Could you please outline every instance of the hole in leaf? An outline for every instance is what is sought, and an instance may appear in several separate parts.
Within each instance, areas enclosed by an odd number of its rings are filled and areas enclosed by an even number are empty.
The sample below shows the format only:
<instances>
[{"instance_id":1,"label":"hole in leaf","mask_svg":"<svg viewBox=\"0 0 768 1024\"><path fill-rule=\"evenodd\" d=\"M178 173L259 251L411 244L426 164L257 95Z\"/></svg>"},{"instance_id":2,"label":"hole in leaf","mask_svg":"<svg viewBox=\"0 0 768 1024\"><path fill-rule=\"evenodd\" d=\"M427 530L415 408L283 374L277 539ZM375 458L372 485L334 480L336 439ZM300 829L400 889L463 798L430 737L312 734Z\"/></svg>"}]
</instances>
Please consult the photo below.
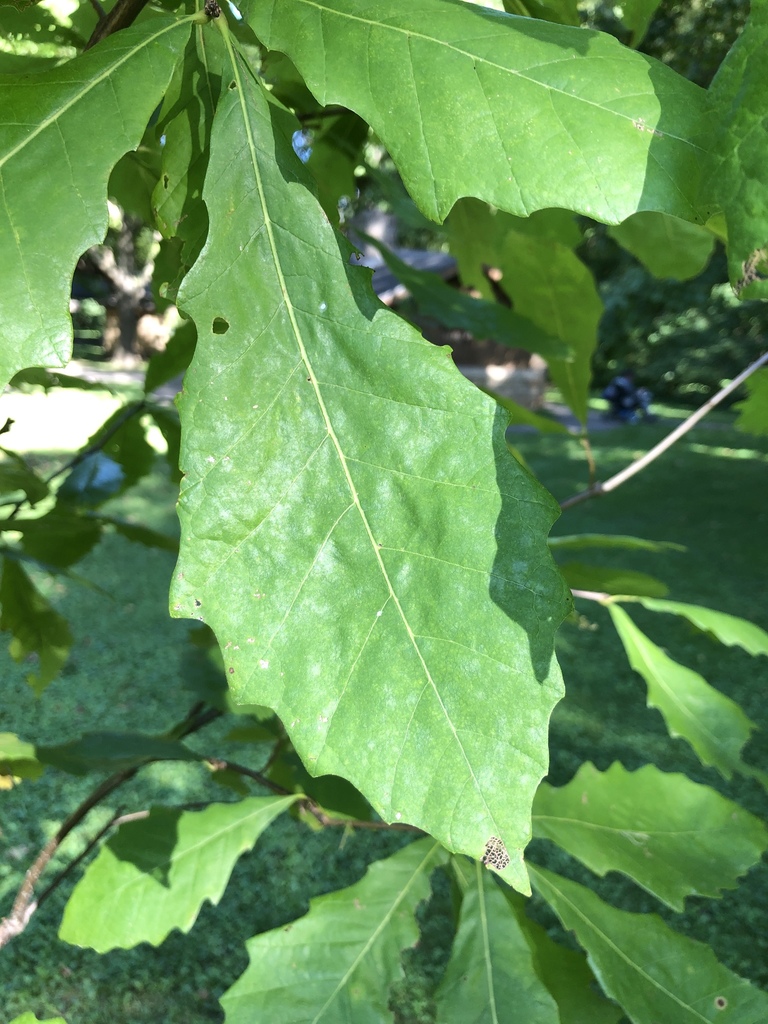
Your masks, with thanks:
<instances>
[{"instance_id":1,"label":"hole in leaf","mask_svg":"<svg viewBox=\"0 0 768 1024\"><path fill-rule=\"evenodd\" d=\"M169 185L169 177L166 173L163 176L163 184L165 189L168 189Z\"/></svg>"},{"instance_id":2,"label":"hole in leaf","mask_svg":"<svg viewBox=\"0 0 768 1024\"><path fill-rule=\"evenodd\" d=\"M237 87L235 80L231 81L228 88L231 90L235 90Z\"/></svg>"},{"instance_id":3,"label":"hole in leaf","mask_svg":"<svg viewBox=\"0 0 768 1024\"><path fill-rule=\"evenodd\" d=\"M213 319L212 328L213 333L217 335L224 335L229 329L230 325L228 321L220 316Z\"/></svg>"}]
</instances>

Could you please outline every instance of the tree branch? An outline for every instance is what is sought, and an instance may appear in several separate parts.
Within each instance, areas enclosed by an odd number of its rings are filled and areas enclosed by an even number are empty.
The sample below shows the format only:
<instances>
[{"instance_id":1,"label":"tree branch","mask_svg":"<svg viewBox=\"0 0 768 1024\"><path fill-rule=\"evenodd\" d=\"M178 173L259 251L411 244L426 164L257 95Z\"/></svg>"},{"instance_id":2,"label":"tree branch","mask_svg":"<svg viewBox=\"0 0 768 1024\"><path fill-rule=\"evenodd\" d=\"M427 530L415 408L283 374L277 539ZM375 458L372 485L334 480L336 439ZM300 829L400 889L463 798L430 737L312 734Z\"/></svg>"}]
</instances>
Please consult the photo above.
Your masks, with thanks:
<instances>
[{"instance_id":1,"label":"tree branch","mask_svg":"<svg viewBox=\"0 0 768 1024\"><path fill-rule=\"evenodd\" d=\"M85 51L91 48L111 34L132 24L146 5L149 0L118 0L114 8L101 20L97 24L85 47Z\"/></svg>"},{"instance_id":2,"label":"tree branch","mask_svg":"<svg viewBox=\"0 0 768 1024\"><path fill-rule=\"evenodd\" d=\"M560 503L560 508L564 510L591 498L610 492L639 472L657 458L704 417L707 413L741 385L753 373L768 362L768 352L766 352L675 429L657 445L627 467L604 482L597 481L585 490L566 499Z\"/></svg>"}]
</instances>

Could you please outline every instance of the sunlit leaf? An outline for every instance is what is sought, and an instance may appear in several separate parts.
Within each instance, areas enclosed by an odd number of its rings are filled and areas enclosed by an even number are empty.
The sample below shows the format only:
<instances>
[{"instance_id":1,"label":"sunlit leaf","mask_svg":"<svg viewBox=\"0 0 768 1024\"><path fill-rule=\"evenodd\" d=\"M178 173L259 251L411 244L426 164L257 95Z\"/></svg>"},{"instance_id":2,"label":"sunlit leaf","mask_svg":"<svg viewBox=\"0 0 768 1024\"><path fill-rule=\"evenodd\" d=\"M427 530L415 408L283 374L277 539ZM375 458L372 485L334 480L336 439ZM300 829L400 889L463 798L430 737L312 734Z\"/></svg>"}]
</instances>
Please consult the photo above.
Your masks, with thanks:
<instances>
[{"instance_id":1,"label":"sunlit leaf","mask_svg":"<svg viewBox=\"0 0 768 1024\"><path fill-rule=\"evenodd\" d=\"M558 789L543 783L537 792L533 810L534 837L551 839L597 874L604 875L609 871L621 871L676 910L683 910L686 895L720 896L723 889L735 888L741 875L758 862L768 843L768 831L760 820L706 786L698 785L680 774L665 774L650 764L630 773L618 762L602 773L587 761L569 784Z\"/></svg>"},{"instance_id":2,"label":"sunlit leaf","mask_svg":"<svg viewBox=\"0 0 768 1024\"><path fill-rule=\"evenodd\" d=\"M309 913L296 922L256 936L248 943L250 966L222 998L226 1024L252 1024L256 1021L283 1024L314 1021L318 1024L381 1024L392 1019L387 1007L390 983L402 977L400 950L415 943L419 935L414 915L418 903L429 896L429 874L446 856L435 841L426 838L411 844L388 859L372 863L363 879L354 886L311 900Z\"/></svg>"},{"instance_id":3,"label":"sunlit leaf","mask_svg":"<svg viewBox=\"0 0 768 1024\"><path fill-rule=\"evenodd\" d=\"M34 745L24 741L14 734L10 733L0 733L0 776L16 776L22 778L36 779L42 775L44 768L37 758Z\"/></svg>"},{"instance_id":4,"label":"sunlit leaf","mask_svg":"<svg viewBox=\"0 0 768 1024\"><path fill-rule=\"evenodd\" d=\"M288 54L321 104L339 103L357 112L370 124L391 155L409 191L425 214L442 221L460 196L475 196L519 216L550 207L570 209L616 224L638 210L653 209L696 220L695 196L703 153L697 141L706 93L654 60L623 47L612 37L583 29L505 15L454 0L387 0L387 4L360 0L247 0L239 7L264 45Z\"/></svg>"},{"instance_id":5,"label":"sunlit leaf","mask_svg":"<svg viewBox=\"0 0 768 1024\"><path fill-rule=\"evenodd\" d=\"M657 915L630 913L613 908L588 889L551 872L531 865L529 869L535 889L554 909L566 929L572 930L587 953L590 963L606 994L620 1004L634 1024L703 1024L714 1021L724 1024L756 1024L768 1018L768 995L719 964L709 946L684 937L671 929Z\"/></svg>"},{"instance_id":6,"label":"sunlit leaf","mask_svg":"<svg viewBox=\"0 0 768 1024\"><path fill-rule=\"evenodd\" d=\"M296 797L253 797L236 803L212 804L201 811L184 811L155 807L146 818L121 825L117 833L107 842L75 888L67 904L59 934L64 941L103 952L117 947L129 949L143 941L158 946L174 928L189 932L204 902L219 903L237 859L252 847L269 824L293 803Z\"/></svg>"},{"instance_id":7,"label":"sunlit leaf","mask_svg":"<svg viewBox=\"0 0 768 1024\"><path fill-rule=\"evenodd\" d=\"M713 766L726 778L731 778L734 771L750 774L752 770L741 759L741 751L754 727L738 704L708 684L701 675L675 661L641 632L624 610L612 602L608 608L631 665L645 680L648 686L648 706L657 708L661 712L671 736L680 736L690 744L703 764Z\"/></svg>"},{"instance_id":8,"label":"sunlit leaf","mask_svg":"<svg viewBox=\"0 0 768 1024\"><path fill-rule=\"evenodd\" d=\"M685 603L647 598L641 598L640 603L652 610L673 614L684 617L700 630L710 634L723 644L730 646L739 646L752 655L768 655L768 633L752 622L732 615L695 605Z\"/></svg>"},{"instance_id":9,"label":"sunlit leaf","mask_svg":"<svg viewBox=\"0 0 768 1024\"><path fill-rule=\"evenodd\" d=\"M544 539L557 510L552 500L506 452L504 414L458 373L446 352L428 343L373 298L368 272L348 265L348 256L306 185L308 178L290 143L296 125L238 62L217 113L205 198L212 224L208 242L180 293L180 303L196 321L199 340L180 401L183 429L180 559L171 595L173 614L201 619L213 627L223 651L230 685L239 701L275 708L310 773L339 775L352 781L384 819L418 824L453 850L480 857L492 835L507 846L506 880L527 889L521 854L530 834L530 801L547 764L547 719L562 690L551 641L568 603L562 583L549 557ZM379 711L371 716L372 692Z\"/></svg>"}]
</instances>

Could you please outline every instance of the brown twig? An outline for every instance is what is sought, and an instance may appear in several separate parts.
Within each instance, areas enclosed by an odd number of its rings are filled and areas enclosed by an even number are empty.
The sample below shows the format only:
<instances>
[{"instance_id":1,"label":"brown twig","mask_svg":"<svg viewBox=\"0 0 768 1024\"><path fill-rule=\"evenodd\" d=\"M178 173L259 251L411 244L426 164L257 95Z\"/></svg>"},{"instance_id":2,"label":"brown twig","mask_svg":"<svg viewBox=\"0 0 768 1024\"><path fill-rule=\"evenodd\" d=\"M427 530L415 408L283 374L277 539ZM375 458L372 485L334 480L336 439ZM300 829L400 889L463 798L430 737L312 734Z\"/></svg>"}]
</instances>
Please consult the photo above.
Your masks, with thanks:
<instances>
[{"instance_id":1,"label":"brown twig","mask_svg":"<svg viewBox=\"0 0 768 1024\"><path fill-rule=\"evenodd\" d=\"M627 467L604 482L596 481L587 489L572 496L560 503L560 507L564 510L591 498L610 492L639 472L657 458L704 417L707 413L741 385L749 376L768 362L768 352L766 352L675 429L657 445Z\"/></svg>"},{"instance_id":2,"label":"brown twig","mask_svg":"<svg viewBox=\"0 0 768 1024\"><path fill-rule=\"evenodd\" d=\"M113 33L129 26L133 23L146 5L149 0L118 0L114 8L103 18L98 22L85 46L86 51Z\"/></svg>"}]
</instances>

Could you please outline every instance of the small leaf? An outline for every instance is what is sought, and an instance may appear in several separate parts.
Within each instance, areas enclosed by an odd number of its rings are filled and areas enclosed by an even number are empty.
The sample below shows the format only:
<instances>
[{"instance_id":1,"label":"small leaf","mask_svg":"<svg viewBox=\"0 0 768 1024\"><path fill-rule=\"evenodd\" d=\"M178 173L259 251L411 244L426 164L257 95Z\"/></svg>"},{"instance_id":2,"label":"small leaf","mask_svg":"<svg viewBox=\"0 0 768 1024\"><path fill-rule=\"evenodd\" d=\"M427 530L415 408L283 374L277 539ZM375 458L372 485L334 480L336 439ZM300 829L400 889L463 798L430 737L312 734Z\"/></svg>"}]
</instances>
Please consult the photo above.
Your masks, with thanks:
<instances>
[{"instance_id":1,"label":"small leaf","mask_svg":"<svg viewBox=\"0 0 768 1024\"><path fill-rule=\"evenodd\" d=\"M576 550L588 548L639 550L658 552L667 550L682 551L687 550L684 546L676 543L663 541L656 541L624 535L604 534L591 534L563 535L549 538L548 543L551 549L557 552L567 550Z\"/></svg>"},{"instance_id":2,"label":"small leaf","mask_svg":"<svg viewBox=\"0 0 768 1024\"><path fill-rule=\"evenodd\" d=\"M538 414L506 397L498 394L490 389L481 387L480 390L489 395L509 414L511 428L521 425L532 427L542 433L548 433L569 434L568 428L561 422L547 415ZM515 457L525 465L522 455L515 453ZM510 427L506 434L508 445L510 440Z\"/></svg>"},{"instance_id":3,"label":"small leaf","mask_svg":"<svg viewBox=\"0 0 768 1024\"><path fill-rule=\"evenodd\" d=\"M196 331L193 321L187 320L178 324L164 349L153 354L148 364L145 379L145 393L148 395L175 377L185 372L194 354L196 339Z\"/></svg>"},{"instance_id":4,"label":"small leaf","mask_svg":"<svg viewBox=\"0 0 768 1024\"><path fill-rule=\"evenodd\" d=\"M0 776L14 776L22 778L37 779L42 775L44 768L37 757L34 745L21 740L13 733L0 733Z\"/></svg>"},{"instance_id":5,"label":"small leaf","mask_svg":"<svg viewBox=\"0 0 768 1024\"><path fill-rule=\"evenodd\" d=\"M37 747L36 753L41 762L74 775L81 776L94 771L118 772L152 760L200 761L200 757L194 753L182 743L159 736L152 736L140 733L93 732L63 744Z\"/></svg>"},{"instance_id":6,"label":"small leaf","mask_svg":"<svg viewBox=\"0 0 768 1024\"><path fill-rule=\"evenodd\" d=\"M21 532L23 552L45 565L56 568L66 568L81 560L99 542L102 530L99 522L79 513L62 502L53 507L46 515L33 519L14 519L7 523L8 529ZM97 474L89 475L89 480L99 479ZM87 497L94 492L86 490L83 494Z\"/></svg>"},{"instance_id":7,"label":"small leaf","mask_svg":"<svg viewBox=\"0 0 768 1024\"><path fill-rule=\"evenodd\" d=\"M709 946L683 937L671 929L657 915L630 913L613 908L588 889L551 872L529 864L532 881L536 890L554 909L566 929L572 930L588 955L590 963L606 994L616 1000L635 1024L704 1024L715 1021L719 1024L755 1024L768 1019L768 995L719 964Z\"/></svg>"},{"instance_id":8,"label":"small leaf","mask_svg":"<svg viewBox=\"0 0 768 1024\"><path fill-rule=\"evenodd\" d=\"M608 233L624 248L634 255L655 277L686 280L699 274L707 265L715 244L715 237L703 227L662 213L644 212L635 214L619 225L609 228Z\"/></svg>"},{"instance_id":9,"label":"small leaf","mask_svg":"<svg viewBox=\"0 0 768 1024\"><path fill-rule=\"evenodd\" d=\"M686 895L720 896L723 889L736 888L739 877L757 862L768 845L768 831L760 820L706 786L696 784L681 774L665 774L650 764L630 773L618 762L602 773L587 761L568 785L557 789L543 783L538 790L533 809L534 837L552 840L600 876L610 871L621 871L677 911L683 909Z\"/></svg>"},{"instance_id":10,"label":"small leaf","mask_svg":"<svg viewBox=\"0 0 768 1024\"><path fill-rule=\"evenodd\" d=\"M436 866L445 861L445 854L434 840L427 838L410 844L388 859L373 863L361 881L348 888L311 900L309 913L294 923L253 937L247 944L250 961L247 970L221 999L226 1024L253 1024L257 1021L272 1024L290 1024L313 1021L317 1024L382 1024L392 1018L388 1011L389 984L402 977L400 951L418 940L418 930L414 916L418 904L429 896L429 875Z\"/></svg>"},{"instance_id":11,"label":"small leaf","mask_svg":"<svg viewBox=\"0 0 768 1024\"><path fill-rule=\"evenodd\" d=\"M10 387L22 389L26 386L35 387L41 387L47 392L55 388L69 388L81 390L90 390L113 391L105 381L90 381L83 378L66 374L53 372L39 367L33 367L22 370L13 377L10 382Z\"/></svg>"},{"instance_id":12,"label":"small leaf","mask_svg":"<svg viewBox=\"0 0 768 1024\"><path fill-rule=\"evenodd\" d=\"M149 415L162 434L167 446L165 458L168 466L170 478L175 484L181 480L181 472L179 467L181 435L181 428L179 414L176 409L158 405L154 405L149 408Z\"/></svg>"},{"instance_id":13,"label":"small leaf","mask_svg":"<svg viewBox=\"0 0 768 1024\"><path fill-rule=\"evenodd\" d=\"M5 457L0 463L0 495L5 495L20 491L24 493L29 504L33 506L47 496L49 492L47 484L21 456L4 448L0 448L0 452Z\"/></svg>"},{"instance_id":14,"label":"small leaf","mask_svg":"<svg viewBox=\"0 0 768 1024\"><path fill-rule=\"evenodd\" d=\"M31 1012L27 1012L15 1018L9 1024L67 1024L63 1017L52 1018L48 1018L44 1020L40 1020Z\"/></svg>"},{"instance_id":15,"label":"small leaf","mask_svg":"<svg viewBox=\"0 0 768 1024\"><path fill-rule=\"evenodd\" d=\"M416 204L431 218L441 222L461 196L475 196L521 217L541 208L567 208L613 224L642 209L653 209L696 220L696 195L703 153L697 137L707 94L658 62L625 48L607 34L525 18L515 18L454 0L390 0L382 10L366 0L247 0L239 7L263 44L287 54L321 104L339 103L363 117L386 146ZM398 84L398 103L392 103L393 82Z\"/></svg>"},{"instance_id":16,"label":"small leaf","mask_svg":"<svg viewBox=\"0 0 768 1024\"><path fill-rule=\"evenodd\" d=\"M668 587L663 582L648 574L634 570L600 566L574 562L559 565L560 570L569 586L573 590L582 590L605 593L613 595L647 595L655 597L662 597L668 593Z\"/></svg>"},{"instance_id":17,"label":"small leaf","mask_svg":"<svg viewBox=\"0 0 768 1024\"><path fill-rule=\"evenodd\" d=\"M130 541L141 544L147 547L178 553L178 538L164 534L145 526L128 522L115 517L100 515L97 521L113 526L116 532Z\"/></svg>"},{"instance_id":18,"label":"small leaf","mask_svg":"<svg viewBox=\"0 0 768 1024\"><path fill-rule=\"evenodd\" d=\"M648 706L657 708L661 712L671 736L683 737L692 747L703 764L715 767L725 778L730 779L734 771L752 775L752 769L742 761L740 754L754 727L739 705L711 686L697 673L674 661L638 629L626 612L614 602L608 608L631 665L645 680L648 686Z\"/></svg>"},{"instance_id":19,"label":"small leaf","mask_svg":"<svg viewBox=\"0 0 768 1024\"><path fill-rule=\"evenodd\" d=\"M116 33L82 55L48 72L0 80L0 119L2 130L0 157L4 201L0 210L0 236L5 241L0 249L0 317L5 335L0 355L0 387L24 366L65 366L71 351L72 328L69 311L72 272L81 253L102 240L107 228L107 182L111 170L121 156L139 143L148 121L160 99L189 32L188 20L159 16ZM56 169L47 187L41 187L40 168ZM94 125L109 125L109 130L94 130Z\"/></svg>"},{"instance_id":20,"label":"small leaf","mask_svg":"<svg viewBox=\"0 0 768 1024\"><path fill-rule=\"evenodd\" d=\"M13 635L8 649L11 656L20 665L34 654L37 664L37 671L28 673L27 681L38 696L53 681L66 661L72 644L72 637L66 620L54 610L19 564L10 558L4 558L0 586L0 629L8 631Z\"/></svg>"},{"instance_id":21,"label":"small leaf","mask_svg":"<svg viewBox=\"0 0 768 1024\"><path fill-rule=\"evenodd\" d=\"M497 884L479 862L475 862L468 886L463 895L458 929L445 975L436 993L437 1024L496 1024L501 1021L519 1020L531 1024L561 1024L557 1005L535 972L530 948L514 912Z\"/></svg>"},{"instance_id":22,"label":"small leaf","mask_svg":"<svg viewBox=\"0 0 768 1024\"><path fill-rule=\"evenodd\" d=\"M722 643L729 646L739 646L754 656L761 654L768 655L768 633L753 623L729 614L686 603L642 598L639 603L652 610L678 615L687 619L697 628L713 636Z\"/></svg>"},{"instance_id":23,"label":"small leaf","mask_svg":"<svg viewBox=\"0 0 768 1024\"><path fill-rule=\"evenodd\" d=\"M131 948L144 941L158 946L175 927L186 933L192 928L205 899L216 905L222 897L236 860L253 846L270 823L293 803L296 797L254 797L234 803L214 804L199 812L154 808L146 819L122 824L116 835L107 842L75 888L65 909L59 935L63 941L104 952L116 948Z\"/></svg>"},{"instance_id":24,"label":"small leaf","mask_svg":"<svg viewBox=\"0 0 768 1024\"><path fill-rule=\"evenodd\" d=\"M748 398L733 407L740 413L735 426L739 430L758 436L768 436L768 368L764 368L755 372L747 379L746 383Z\"/></svg>"}]
</instances>

